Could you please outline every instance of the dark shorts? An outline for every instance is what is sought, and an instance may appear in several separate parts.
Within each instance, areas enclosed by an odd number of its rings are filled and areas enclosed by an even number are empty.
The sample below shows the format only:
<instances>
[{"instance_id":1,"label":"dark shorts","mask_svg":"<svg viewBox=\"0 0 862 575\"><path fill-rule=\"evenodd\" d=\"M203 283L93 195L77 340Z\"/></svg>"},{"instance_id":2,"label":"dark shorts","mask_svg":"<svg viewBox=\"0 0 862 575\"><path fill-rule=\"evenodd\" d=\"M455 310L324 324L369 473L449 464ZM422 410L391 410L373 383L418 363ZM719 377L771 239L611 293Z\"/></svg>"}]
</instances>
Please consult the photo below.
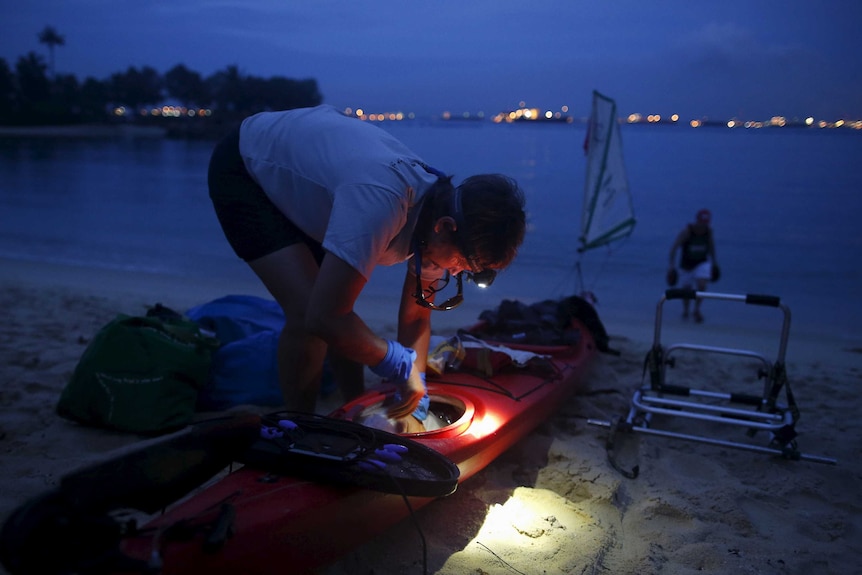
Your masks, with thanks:
<instances>
[{"instance_id":1,"label":"dark shorts","mask_svg":"<svg viewBox=\"0 0 862 575\"><path fill-rule=\"evenodd\" d=\"M239 128L235 128L217 144L211 157L208 170L208 180L209 194L225 236L237 255L247 262L252 261L286 247L302 242L309 246L319 264L322 260L324 252L320 244L305 234L274 205L261 188L250 176L239 153Z\"/></svg>"}]
</instances>

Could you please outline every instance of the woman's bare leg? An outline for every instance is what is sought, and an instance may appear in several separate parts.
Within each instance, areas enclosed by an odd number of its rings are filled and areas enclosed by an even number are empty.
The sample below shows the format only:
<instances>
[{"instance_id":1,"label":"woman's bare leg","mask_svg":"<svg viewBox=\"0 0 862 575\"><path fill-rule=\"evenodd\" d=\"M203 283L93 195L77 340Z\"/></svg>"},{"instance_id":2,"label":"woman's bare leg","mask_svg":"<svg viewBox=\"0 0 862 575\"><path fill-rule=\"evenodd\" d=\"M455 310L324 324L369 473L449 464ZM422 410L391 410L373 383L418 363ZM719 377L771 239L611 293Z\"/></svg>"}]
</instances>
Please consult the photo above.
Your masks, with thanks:
<instances>
[{"instance_id":1,"label":"woman's bare leg","mask_svg":"<svg viewBox=\"0 0 862 575\"><path fill-rule=\"evenodd\" d=\"M278 342L278 364L280 385L287 409L314 413L322 372L322 368L327 346L323 340L308 333L304 327L307 305L319 268L306 244L298 243L248 263L283 310L286 320Z\"/></svg>"}]
</instances>

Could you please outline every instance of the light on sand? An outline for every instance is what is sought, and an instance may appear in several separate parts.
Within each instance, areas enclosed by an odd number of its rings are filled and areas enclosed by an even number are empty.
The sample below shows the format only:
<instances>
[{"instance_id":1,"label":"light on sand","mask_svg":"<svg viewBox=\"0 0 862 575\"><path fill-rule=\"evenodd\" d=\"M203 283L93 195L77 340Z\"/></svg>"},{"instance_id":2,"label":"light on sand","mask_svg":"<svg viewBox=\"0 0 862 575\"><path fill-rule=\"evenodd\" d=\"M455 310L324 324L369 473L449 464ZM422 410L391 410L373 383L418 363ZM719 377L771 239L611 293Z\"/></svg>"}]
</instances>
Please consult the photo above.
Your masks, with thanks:
<instances>
[{"instance_id":1,"label":"light on sand","mask_svg":"<svg viewBox=\"0 0 862 575\"><path fill-rule=\"evenodd\" d=\"M547 489L518 487L504 503L491 505L482 524L473 540L447 561L446 567L456 570L460 561L475 564L478 558L489 565L504 561L513 572L525 572L524 565L540 565L561 553L570 554L573 558L597 557L608 542L602 540L602 531L595 528L597 520L560 495ZM540 568L529 572L543 572Z\"/></svg>"}]
</instances>

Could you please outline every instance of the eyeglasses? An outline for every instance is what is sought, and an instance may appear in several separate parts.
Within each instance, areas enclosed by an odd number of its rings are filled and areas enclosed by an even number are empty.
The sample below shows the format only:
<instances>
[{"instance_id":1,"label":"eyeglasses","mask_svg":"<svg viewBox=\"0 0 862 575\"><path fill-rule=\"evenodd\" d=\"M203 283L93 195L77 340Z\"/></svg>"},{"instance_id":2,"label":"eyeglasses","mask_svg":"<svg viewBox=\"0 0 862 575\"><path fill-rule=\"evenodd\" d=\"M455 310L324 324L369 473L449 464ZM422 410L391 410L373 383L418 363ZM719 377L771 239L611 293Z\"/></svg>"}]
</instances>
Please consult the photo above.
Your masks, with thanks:
<instances>
[{"instance_id":1,"label":"eyeglasses","mask_svg":"<svg viewBox=\"0 0 862 575\"><path fill-rule=\"evenodd\" d=\"M418 252L413 255L416 260L416 292L413 294L416 299L416 303L425 308L437 311L447 311L455 308L463 303L463 285L462 274L460 273L455 276L457 284L457 293L440 304L436 304L427 298L444 289L449 283L451 276L447 271L444 277L434 281L429 287L423 289L421 278L421 257Z\"/></svg>"},{"instance_id":2,"label":"eyeglasses","mask_svg":"<svg viewBox=\"0 0 862 575\"><path fill-rule=\"evenodd\" d=\"M422 288L421 273L421 251L417 249L414 253L416 282L416 290L414 295L417 304L428 309L439 311L447 311L459 306L463 303L463 277L466 276L467 280L471 281L481 288L487 287L493 283L497 272L490 269L475 273L461 272L455 275L456 281L457 293L439 305L427 299L446 288L452 276L447 270L445 275L431 283L427 288Z\"/></svg>"}]
</instances>

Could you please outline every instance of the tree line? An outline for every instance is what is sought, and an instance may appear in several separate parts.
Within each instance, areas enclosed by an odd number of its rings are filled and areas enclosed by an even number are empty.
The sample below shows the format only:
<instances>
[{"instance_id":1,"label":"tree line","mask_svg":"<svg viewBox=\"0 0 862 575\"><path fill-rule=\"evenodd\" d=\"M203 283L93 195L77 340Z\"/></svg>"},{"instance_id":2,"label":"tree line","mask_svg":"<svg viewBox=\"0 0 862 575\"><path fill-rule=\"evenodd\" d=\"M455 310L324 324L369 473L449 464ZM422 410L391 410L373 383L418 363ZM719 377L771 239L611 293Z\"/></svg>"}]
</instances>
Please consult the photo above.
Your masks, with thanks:
<instances>
[{"instance_id":1,"label":"tree line","mask_svg":"<svg viewBox=\"0 0 862 575\"><path fill-rule=\"evenodd\" d=\"M159 106L169 98L191 109L210 108L219 123L230 122L259 111L287 109L317 105L323 101L315 79L296 80L280 76L265 78L242 74L236 65L230 65L207 78L179 63L163 75L150 66L130 67L125 71L115 73L104 79L88 77L80 81L72 74L56 74L54 70L54 48L64 45L65 39L49 26L38 35L40 42L49 46L50 68L43 56L33 51L19 57L13 68L5 59L0 58L0 125L14 126L29 125L55 125L110 122L114 119L113 110L121 107L133 111L132 121L151 122L152 118L138 115L137 110Z\"/></svg>"}]
</instances>

